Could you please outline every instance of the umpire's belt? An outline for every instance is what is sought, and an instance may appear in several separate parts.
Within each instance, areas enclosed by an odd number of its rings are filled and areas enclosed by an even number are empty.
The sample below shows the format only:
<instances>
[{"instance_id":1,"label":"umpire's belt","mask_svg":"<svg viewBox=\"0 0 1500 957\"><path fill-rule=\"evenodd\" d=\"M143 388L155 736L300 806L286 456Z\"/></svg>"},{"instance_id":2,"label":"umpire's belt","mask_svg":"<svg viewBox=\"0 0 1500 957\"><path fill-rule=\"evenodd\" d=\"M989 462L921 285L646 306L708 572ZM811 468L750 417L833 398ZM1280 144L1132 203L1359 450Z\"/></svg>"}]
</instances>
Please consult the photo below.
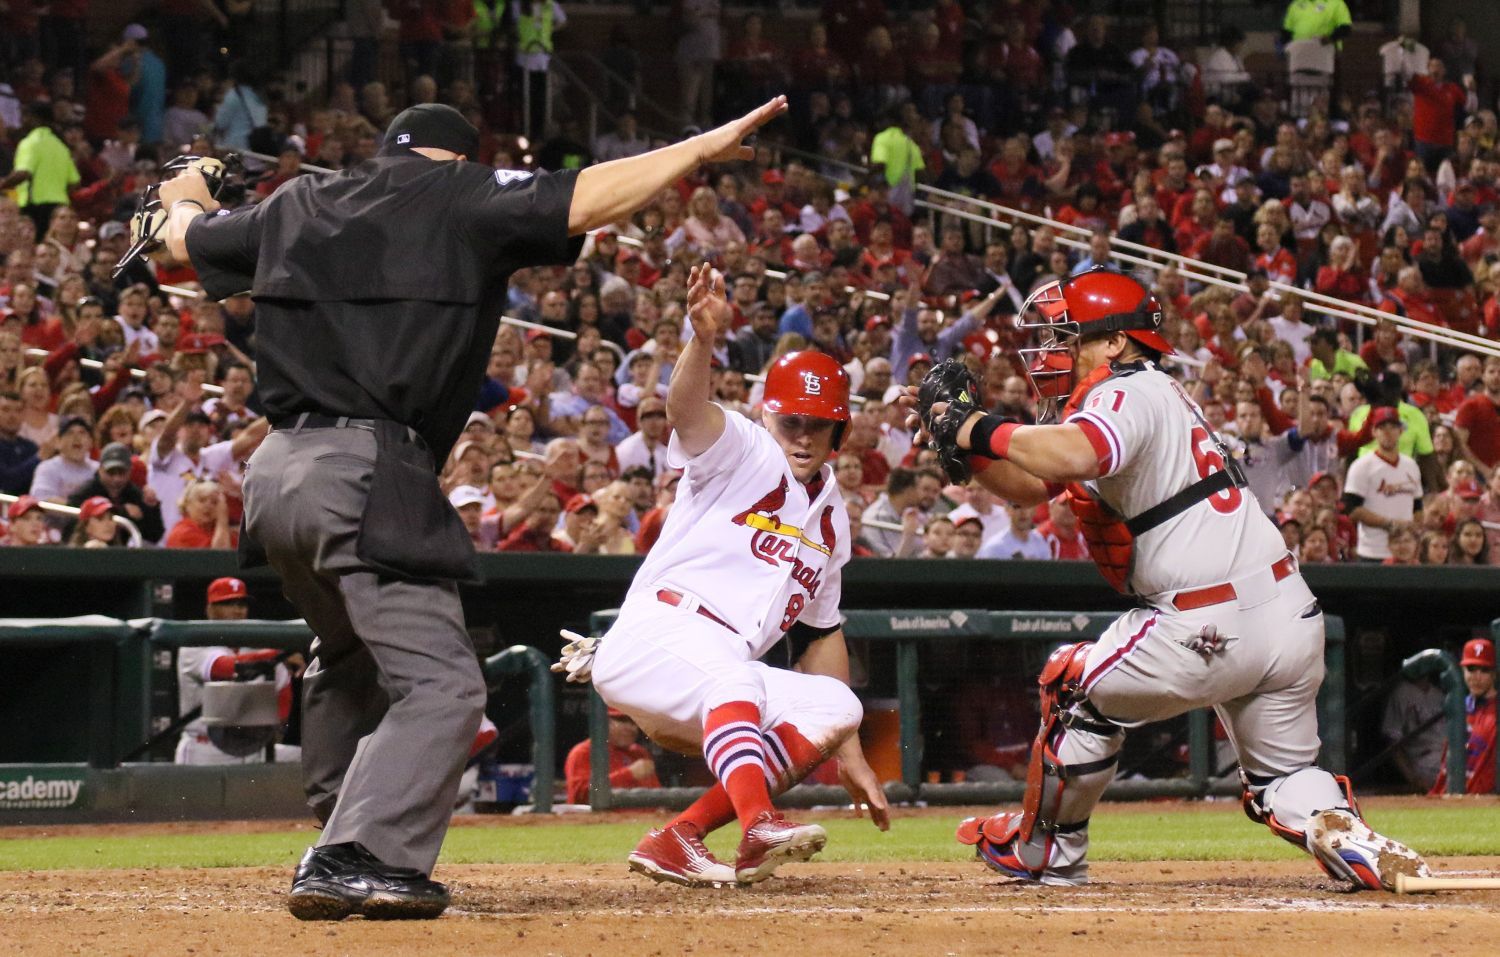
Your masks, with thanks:
<instances>
[{"instance_id":1,"label":"umpire's belt","mask_svg":"<svg viewBox=\"0 0 1500 957\"><path fill-rule=\"evenodd\" d=\"M380 420L372 418L360 418L344 416L335 416L312 412L290 414L273 419L271 423L273 429L279 431L299 432L304 430L332 428L354 428L375 431ZM414 429L406 426L409 439L414 443L425 448L425 443Z\"/></svg>"},{"instance_id":2,"label":"umpire's belt","mask_svg":"<svg viewBox=\"0 0 1500 957\"><path fill-rule=\"evenodd\" d=\"M724 627L733 633L738 634L734 627L691 597L669 589L659 589L656 593L656 598L662 603L692 611Z\"/></svg>"},{"instance_id":3,"label":"umpire's belt","mask_svg":"<svg viewBox=\"0 0 1500 957\"><path fill-rule=\"evenodd\" d=\"M1242 597L1232 582L1199 589L1179 592L1171 600L1174 607L1180 611L1188 611L1225 602L1238 600ZM1295 560L1290 554L1272 565L1269 570L1273 582L1278 582L1286 578L1298 569Z\"/></svg>"}]
</instances>

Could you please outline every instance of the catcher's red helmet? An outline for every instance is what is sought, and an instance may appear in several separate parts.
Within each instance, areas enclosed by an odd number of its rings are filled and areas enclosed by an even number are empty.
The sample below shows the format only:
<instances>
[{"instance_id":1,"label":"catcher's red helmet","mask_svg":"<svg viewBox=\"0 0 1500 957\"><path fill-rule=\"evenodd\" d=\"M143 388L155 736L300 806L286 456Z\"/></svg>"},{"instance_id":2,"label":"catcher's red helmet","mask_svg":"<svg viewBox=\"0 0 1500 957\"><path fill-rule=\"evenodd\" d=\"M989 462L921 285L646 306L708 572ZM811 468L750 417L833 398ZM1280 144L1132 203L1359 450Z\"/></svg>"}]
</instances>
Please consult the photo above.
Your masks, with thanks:
<instances>
[{"instance_id":1,"label":"catcher's red helmet","mask_svg":"<svg viewBox=\"0 0 1500 957\"><path fill-rule=\"evenodd\" d=\"M1143 346L1165 355L1175 351L1161 334L1162 310L1159 301L1146 287L1127 275L1101 268L1042 286L1032 293L1022 308L1016 324L1037 334L1033 346L1020 349L1033 390L1042 405L1038 419L1045 421L1055 412L1055 405L1072 392L1076 374L1087 374L1093 370L1074 370L1070 347L1076 339L1121 332ZM1033 321L1032 309L1041 321Z\"/></svg>"},{"instance_id":2,"label":"catcher's red helmet","mask_svg":"<svg viewBox=\"0 0 1500 957\"><path fill-rule=\"evenodd\" d=\"M765 410L784 415L803 415L843 422L850 421L849 397L850 385L848 374L836 360L821 352L805 350L786 354L775 362L767 373L763 403Z\"/></svg>"},{"instance_id":3,"label":"catcher's red helmet","mask_svg":"<svg viewBox=\"0 0 1500 957\"><path fill-rule=\"evenodd\" d=\"M1039 297L1036 303L1037 310L1054 325L1069 323L1076 324L1075 334L1086 337L1121 331L1141 344L1162 354L1173 354L1175 350L1160 333L1162 309L1154 294L1133 278L1101 267L1060 282L1055 296Z\"/></svg>"}]
</instances>

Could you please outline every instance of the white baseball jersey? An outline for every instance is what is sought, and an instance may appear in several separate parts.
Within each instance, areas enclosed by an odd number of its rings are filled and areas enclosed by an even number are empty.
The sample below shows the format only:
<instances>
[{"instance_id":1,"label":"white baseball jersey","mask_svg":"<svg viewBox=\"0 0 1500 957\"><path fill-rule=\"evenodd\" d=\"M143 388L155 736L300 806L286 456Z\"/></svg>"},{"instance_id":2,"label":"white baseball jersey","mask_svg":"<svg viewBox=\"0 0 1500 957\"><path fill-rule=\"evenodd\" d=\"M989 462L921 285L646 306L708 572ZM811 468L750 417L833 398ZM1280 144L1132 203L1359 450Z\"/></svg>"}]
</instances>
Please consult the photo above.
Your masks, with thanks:
<instances>
[{"instance_id":1,"label":"white baseball jersey","mask_svg":"<svg viewBox=\"0 0 1500 957\"><path fill-rule=\"evenodd\" d=\"M222 471L233 468L236 464L231 454L232 440L206 446L201 449L196 464L176 444L163 455L158 440L153 442L148 457L148 484L157 494L160 500L163 526L169 533L180 518L178 502L189 480L213 479Z\"/></svg>"},{"instance_id":2,"label":"white baseball jersey","mask_svg":"<svg viewBox=\"0 0 1500 957\"><path fill-rule=\"evenodd\" d=\"M1081 426L1099 454L1101 477L1084 484L1125 519L1136 517L1224 467L1224 460L1190 398L1172 378L1148 363L1137 371L1128 370L1099 383L1067 421ZM1136 538L1131 589L1136 595L1147 596L1222 583L1265 570L1288 553L1280 533L1264 514L1248 488L1230 488L1196 504Z\"/></svg>"},{"instance_id":3,"label":"white baseball jersey","mask_svg":"<svg viewBox=\"0 0 1500 957\"><path fill-rule=\"evenodd\" d=\"M1421 497L1421 478L1419 468L1412 458L1398 453L1397 462L1392 462L1378 452L1358 457L1349 467L1344 489L1344 493L1360 496L1364 506L1384 518L1401 522L1411 522L1415 513L1415 504ZM1360 523L1357 528L1356 554L1361 558L1382 559L1390 557L1389 534L1385 529Z\"/></svg>"},{"instance_id":4,"label":"white baseball jersey","mask_svg":"<svg viewBox=\"0 0 1500 957\"><path fill-rule=\"evenodd\" d=\"M827 463L820 473L821 486L811 491L794 477L782 450L768 431L740 416L726 413L724 432L710 448L695 457L687 457L675 432L668 446L668 465L685 470L676 498L660 536L633 581L628 598L654 601L657 590L667 589L696 598L703 606L731 625L745 643L750 658L759 658L797 620L825 630L840 624L841 571L851 554L848 515Z\"/></svg>"}]
</instances>

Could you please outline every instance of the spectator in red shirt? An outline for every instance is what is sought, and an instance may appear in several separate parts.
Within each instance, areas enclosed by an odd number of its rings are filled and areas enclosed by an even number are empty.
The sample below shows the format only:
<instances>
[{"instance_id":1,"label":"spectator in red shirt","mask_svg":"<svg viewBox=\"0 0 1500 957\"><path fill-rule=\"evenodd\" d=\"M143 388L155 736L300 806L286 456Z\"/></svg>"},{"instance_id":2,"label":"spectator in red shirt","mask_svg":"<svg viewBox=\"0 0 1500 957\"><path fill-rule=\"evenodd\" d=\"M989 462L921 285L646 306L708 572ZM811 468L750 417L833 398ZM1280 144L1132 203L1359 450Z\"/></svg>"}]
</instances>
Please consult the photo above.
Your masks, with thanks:
<instances>
[{"instance_id":1,"label":"spectator in red shirt","mask_svg":"<svg viewBox=\"0 0 1500 957\"><path fill-rule=\"evenodd\" d=\"M233 548L237 543L237 533L230 528L228 500L217 482L209 480L190 481L185 487L178 505L182 517L169 532L163 544L168 548L202 548L224 549Z\"/></svg>"},{"instance_id":2,"label":"spectator in red shirt","mask_svg":"<svg viewBox=\"0 0 1500 957\"><path fill-rule=\"evenodd\" d=\"M1357 248L1350 237L1340 235L1329 245L1328 262L1317 270L1314 288L1317 292L1354 302L1364 302L1367 297L1366 285L1360 274L1356 260Z\"/></svg>"},{"instance_id":3,"label":"spectator in red shirt","mask_svg":"<svg viewBox=\"0 0 1500 957\"><path fill-rule=\"evenodd\" d=\"M571 550L567 545L555 539L552 533L563 508L556 494L543 493L529 515L498 544L497 551L506 552L567 552Z\"/></svg>"},{"instance_id":4,"label":"spectator in red shirt","mask_svg":"<svg viewBox=\"0 0 1500 957\"><path fill-rule=\"evenodd\" d=\"M1429 58L1427 76L1413 76L1409 82L1413 96L1412 129L1416 152L1430 175L1435 175L1443 160L1452 155L1456 136L1455 118L1458 110L1465 105L1467 98L1465 91L1457 84L1447 81L1445 64L1436 56Z\"/></svg>"},{"instance_id":5,"label":"spectator in red shirt","mask_svg":"<svg viewBox=\"0 0 1500 957\"><path fill-rule=\"evenodd\" d=\"M661 787L651 755L638 741L639 728L629 716L611 707L608 712L609 785L613 789ZM568 804L588 804L591 767L591 740L585 739L572 747L567 755L564 766Z\"/></svg>"},{"instance_id":6,"label":"spectator in red shirt","mask_svg":"<svg viewBox=\"0 0 1500 957\"><path fill-rule=\"evenodd\" d=\"M1500 356L1485 356L1482 376L1483 390L1465 400L1458 408L1454 422L1464 456L1473 462L1486 481L1492 480L1494 467L1500 460Z\"/></svg>"},{"instance_id":7,"label":"spectator in red shirt","mask_svg":"<svg viewBox=\"0 0 1500 957\"><path fill-rule=\"evenodd\" d=\"M1083 560L1089 558L1086 541L1078 527L1076 518L1065 496L1059 495L1048 504L1048 519L1037 526L1037 532L1046 540L1054 560Z\"/></svg>"}]
</instances>

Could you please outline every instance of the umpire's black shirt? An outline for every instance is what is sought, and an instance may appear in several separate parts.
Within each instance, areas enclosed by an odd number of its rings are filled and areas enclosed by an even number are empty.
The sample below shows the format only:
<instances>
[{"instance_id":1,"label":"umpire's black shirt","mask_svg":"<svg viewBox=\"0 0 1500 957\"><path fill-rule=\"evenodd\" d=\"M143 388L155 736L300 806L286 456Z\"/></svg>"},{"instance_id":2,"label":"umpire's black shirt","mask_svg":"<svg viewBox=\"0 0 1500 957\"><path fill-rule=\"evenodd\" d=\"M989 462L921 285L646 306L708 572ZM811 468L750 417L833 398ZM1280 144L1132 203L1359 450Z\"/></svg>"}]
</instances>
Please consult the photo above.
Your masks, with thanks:
<instances>
[{"instance_id":1,"label":"umpire's black shirt","mask_svg":"<svg viewBox=\"0 0 1500 957\"><path fill-rule=\"evenodd\" d=\"M186 234L191 260L208 295L218 299L249 289L256 304L258 393L272 422L298 412L395 420L418 430L438 463L445 461L473 406L503 311L510 273L521 267L565 263L575 259L582 241L568 238L568 218L577 172L527 174L458 161L433 161L418 155L375 158L342 173L299 176L257 206L196 218Z\"/></svg>"}]
</instances>

